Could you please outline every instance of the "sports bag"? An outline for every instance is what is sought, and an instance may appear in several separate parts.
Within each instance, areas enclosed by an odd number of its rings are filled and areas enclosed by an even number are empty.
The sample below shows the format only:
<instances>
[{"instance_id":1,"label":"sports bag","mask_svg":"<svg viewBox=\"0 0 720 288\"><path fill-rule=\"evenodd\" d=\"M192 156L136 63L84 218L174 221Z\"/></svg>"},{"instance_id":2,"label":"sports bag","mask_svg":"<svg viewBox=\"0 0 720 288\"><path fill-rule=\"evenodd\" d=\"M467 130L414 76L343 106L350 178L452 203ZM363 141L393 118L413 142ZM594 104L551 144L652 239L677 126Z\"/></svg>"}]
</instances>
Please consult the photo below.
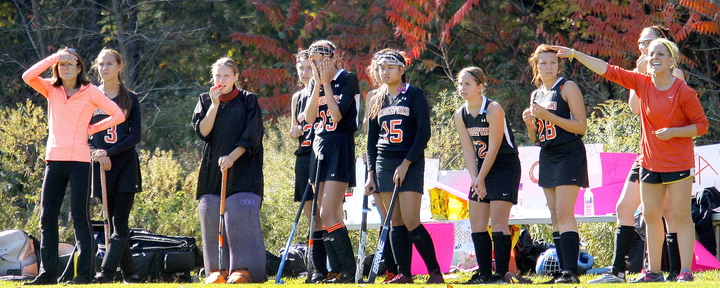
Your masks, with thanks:
<instances>
[{"instance_id":1,"label":"sports bag","mask_svg":"<svg viewBox=\"0 0 720 288\"><path fill-rule=\"evenodd\" d=\"M0 232L0 276L12 275L21 276L36 276L38 273L38 259L36 245L39 246L39 242L22 230L13 229Z\"/></svg>"},{"instance_id":2,"label":"sports bag","mask_svg":"<svg viewBox=\"0 0 720 288\"><path fill-rule=\"evenodd\" d=\"M149 282L170 282L187 283L192 282L191 273L194 268L203 266L202 254L197 245L195 238L182 236L170 236L155 234L142 230L132 229L130 235L130 244L136 271L136 272L141 279L145 279Z\"/></svg>"}]
</instances>

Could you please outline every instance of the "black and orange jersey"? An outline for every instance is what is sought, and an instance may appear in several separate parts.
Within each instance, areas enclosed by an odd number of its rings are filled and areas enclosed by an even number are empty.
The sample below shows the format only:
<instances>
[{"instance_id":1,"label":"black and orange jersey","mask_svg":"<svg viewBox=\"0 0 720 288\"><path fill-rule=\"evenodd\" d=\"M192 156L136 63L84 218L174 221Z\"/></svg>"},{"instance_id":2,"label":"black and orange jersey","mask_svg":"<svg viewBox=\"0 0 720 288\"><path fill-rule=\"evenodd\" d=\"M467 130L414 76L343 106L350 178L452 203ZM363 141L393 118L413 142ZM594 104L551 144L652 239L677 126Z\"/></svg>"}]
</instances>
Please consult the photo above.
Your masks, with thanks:
<instances>
[{"instance_id":1,"label":"black and orange jersey","mask_svg":"<svg viewBox=\"0 0 720 288\"><path fill-rule=\"evenodd\" d=\"M296 155L300 155L312 152L312 143L314 136L312 123L308 123L304 117L304 112L307 103L310 97L310 89L305 88L293 94L293 97L297 99L295 106L295 115L292 115L296 120L302 131L302 135L298 139L298 147L294 154Z\"/></svg>"},{"instance_id":2,"label":"black and orange jersey","mask_svg":"<svg viewBox=\"0 0 720 288\"><path fill-rule=\"evenodd\" d=\"M542 87L533 91L531 96L533 102L543 107L553 114L566 119L573 119L568 103L563 99L560 92L563 86L568 80L564 78L560 77L550 90L546 90ZM582 137L582 135L569 132L549 121L536 119L537 141L542 148L556 146Z\"/></svg>"},{"instance_id":3,"label":"black and orange jersey","mask_svg":"<svg viewBox=\"0 0 720 288\"><path fill-rule=\"evenodd\" d=\"M339 122L334 122L328 110L326 92L321 85L320 95L317 103L318 107L318 115L314 122L314 134L318 137L330 133L344 132L351 134L357 130L358 126L358 109L360 95L358 79L356 74L340 69L331 82L333 98L330 98L338 104L340 111L343 116ZM312 92L312 87L307 90Z\"/></svg>"},{"instance_id":4,"label":"black and orange jersey","mask_svg":"<svg viewBox=\"0 0 720 288\"><path fill-rule=\"evenodd\" d=\"M467 105L463 105L461 117L467 132L473 141L477 163L479 168L486 157L489 140L489 124L487 121L487 107L494 101L483 96L483 103L478 113L474 118L468 109ZM499 149L497 159L499 159L505 155L517 155L518 151L514 141L514 137L507 120L504 117L504 136Z\"/></svg>"},{"instance_id":5,"label":"black and orange jersey","mask_svg":"<svg viewBox=\"0 0 720 288\"><path fill-rule=\"evenodd\" d=\"M422 90L406 83L401 92L395 96L386 95L384 103L376 118L370 119L368 123L368 171L374 170L375 161L378 157L387 158L403 158L413 162L417 161L419 157L424 157L424 151L431 136L429 115L430 110L427 98Z\"/></svg>"},{"instance_id":6,"label":"black and orange jersey","mask_svg":"<svg viewBox=\"0 0 720 288\"><path fill-rule=\"evenodd\" d=\"M90 146L95 149L101 149L106 150L107 155L111 157L130 149L134 149L136 145L140 142L141 128L141 120L139 102L137 95L131 92L127 92L132 101L132 107L128 115L125 110L126 116L126 120L119 124L91 135L89 142ZM106 112L101 109L96 109L91 119L90 124L96 123L104 119L109 116ZM118 97L115 97L112 101L117 102Z\"/></svg>"}]
</instances>

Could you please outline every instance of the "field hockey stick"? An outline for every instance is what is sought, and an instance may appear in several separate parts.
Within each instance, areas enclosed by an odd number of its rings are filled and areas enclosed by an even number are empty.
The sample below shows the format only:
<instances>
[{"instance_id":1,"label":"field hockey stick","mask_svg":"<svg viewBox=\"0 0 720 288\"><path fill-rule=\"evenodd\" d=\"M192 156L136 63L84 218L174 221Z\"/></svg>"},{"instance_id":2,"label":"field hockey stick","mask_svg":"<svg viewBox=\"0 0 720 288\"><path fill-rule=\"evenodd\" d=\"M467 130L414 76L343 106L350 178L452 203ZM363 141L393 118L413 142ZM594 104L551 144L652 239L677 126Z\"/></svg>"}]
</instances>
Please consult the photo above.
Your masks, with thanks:
<instances>
[{"instance_id":1,"label":"field hockey stick","mask_svg":"<svg viewBox=\"0 0 720 288\"><path fill-rule=\"evenodd\" d=\"M365 255L364 251L365 251L366 242L367 234L367 215L369 211L368 206L368 196L363 194L362 212L360 230L360 237L358 247L355 281L357 283L361 283L363 279L363 266Z\"/></svg>"},{"instance_id":2,"label":"field hockey stick","mask_svg":"<svg viewBox=\"0 0 720 288\"><path fill-rule=\"evenodd\" d=\"M319 191L320 165L324 157L323 153L317 156L317 161L315 179L315 187L312 204L311 211L311 215L309 223L309 232L308 243L306 251L307 273L307 278L306 283L312 283L312 276L314 268L313 255L314 238L313 235L317 210L317 203Z\"/></svg>"},{"instance_id":3,"label":"field hockey stick","mask_svg":"<svg viewBox=\"0 0 720 288\"><path fill-rule=\"evenodd\" d=\"M394 210L395 203L397 199L398 191L398 185L396 184L394 188L390 203L388 209L387 214L384 220L380 236L378 240L377 246L375 252L370 273L366 282L371 284L375 282L375 280L379 271L380 265L383 255L384 248L386 244L389 234L391 218Z\"/></svg>"},{"instance_id":4,"label":"field hockey stick","mask_svg":"<svg viewBox=\"0 0 720 288\"><path fill-rule=\"evenodd\" d=\"M108 195L106 181L106 172L101 166L100 168L101 193L102 203L102 210L104 221L104 236L106 251L107 253L107 247L109 243L110 233L110 224L109 226L110 221L109 212L108 199Z\"/></svg>"},{"instance_id":5,"label":"field hockey stick","mask_svg":"<svg viewBox=\"0 0 720 288\"><path fill-rule=\"evenodd\" d=\"M225 243L223 234L224 232L225 221L224 217L226 201L227 193L227 170L222 170L221 194L220 197L219 223L218 244L218 269L222 278L223 273L222 264L224 243Z\"/></svg>"},{"instance_id":6,"label":"field hockey stick","mask_svg":"<svg viewBox=\"0 0 720 288\"><path fill-rule=\"evenodd\" d=\"M304 206L305 202L307 199L308 194L310 190L306 188L303 194L291 231L286 243L284 251L282 255L281 260L275 280L275 284L284 284L284 281L281 280L285 264L294 235L300 219Z\"/></svg>"}]
</instances>

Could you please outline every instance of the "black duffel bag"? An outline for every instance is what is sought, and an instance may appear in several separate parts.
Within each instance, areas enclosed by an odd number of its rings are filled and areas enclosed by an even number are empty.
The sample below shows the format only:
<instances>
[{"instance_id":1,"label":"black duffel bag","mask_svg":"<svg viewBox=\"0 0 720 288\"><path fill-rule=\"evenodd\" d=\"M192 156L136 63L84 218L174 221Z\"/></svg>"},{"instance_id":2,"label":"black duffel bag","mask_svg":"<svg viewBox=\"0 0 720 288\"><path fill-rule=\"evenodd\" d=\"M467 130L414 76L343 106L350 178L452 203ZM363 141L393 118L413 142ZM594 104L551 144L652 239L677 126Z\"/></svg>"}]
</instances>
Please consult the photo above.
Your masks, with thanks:
<instances>
[{"instance_id":1,"label":"black duffel bag","mask_svg":"<svg viewBox=\"0 0 720 288\"><path fill-rule=\"evenodd\" d=\"M196 268L203 267L202 253L196 243L195 238L182 236L170 236L155 234L143 229L131 229L129 242L136 273L144 282L171 282L188 283L192 282L191 272ZM98 249L95 261L95 268L99 273L105 252L103 225L101 221L93 221L93 226ZM115 275L105 275L111 279L117 279L121 276L118 271Z\"/></svg>"},{"instance_id":2,"label":"black duffel bag","mask_svg":"<svg viewBox=\"0 0 720 288\"><path fill-rule=\"evenodd\" d=\"M196 243L196 239L192 237L176 236L170 236L154 234L144 230L133 229L130 234L130 245L133 256L136 272L140 278L150 282L170 282L187 283L192 282L191 273L195 268L203 267L202 253Z\"/></svg>"}]
</instances>

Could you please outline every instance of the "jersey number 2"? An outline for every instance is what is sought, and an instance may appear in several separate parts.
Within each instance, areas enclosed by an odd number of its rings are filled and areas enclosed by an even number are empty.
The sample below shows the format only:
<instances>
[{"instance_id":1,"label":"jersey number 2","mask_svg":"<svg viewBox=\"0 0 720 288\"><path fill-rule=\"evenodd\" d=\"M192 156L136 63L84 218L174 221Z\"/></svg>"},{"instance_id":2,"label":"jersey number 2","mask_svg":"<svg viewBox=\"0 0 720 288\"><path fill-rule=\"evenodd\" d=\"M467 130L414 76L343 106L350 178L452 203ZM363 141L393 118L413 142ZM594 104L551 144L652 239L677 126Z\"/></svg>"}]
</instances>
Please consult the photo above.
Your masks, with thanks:
<instances>
[{"instance_id":1,"label":"jersey number 2","mask_svg":"<svg viewBox=\"0 0 720 288\"><path fill-rule=\"evenodd\" d=\"M538 142L542 142L556 138L557 134L556 131L555 124L549 121L541 120L542 119L537 119L538 137Z\"/></svg>"},{"instance_id":2,"label":"jersey number 2","mask_svg":"<svg viewBox=\"0 0 720 288\"><path fill-rule=\"evenodd\" d=\"M487 144L482 141L476 141L475 143L476 145L478 157L481 158L481 159L486 157L487 153Z\"/></svg>"}]
</instances>

